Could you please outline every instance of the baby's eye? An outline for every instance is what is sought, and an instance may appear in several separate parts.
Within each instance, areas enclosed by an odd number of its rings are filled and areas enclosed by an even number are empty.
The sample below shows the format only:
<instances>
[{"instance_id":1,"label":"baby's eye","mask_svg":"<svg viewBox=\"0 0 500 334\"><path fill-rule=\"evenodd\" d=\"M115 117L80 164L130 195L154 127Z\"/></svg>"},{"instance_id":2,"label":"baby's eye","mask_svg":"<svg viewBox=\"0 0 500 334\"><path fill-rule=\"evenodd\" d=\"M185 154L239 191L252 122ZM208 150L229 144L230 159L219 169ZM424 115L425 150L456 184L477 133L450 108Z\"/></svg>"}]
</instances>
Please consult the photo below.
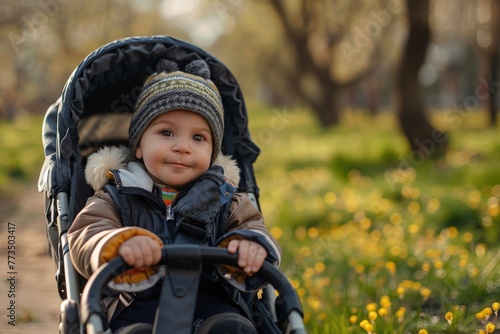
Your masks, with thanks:
<instances>
[{"instance_id":1,"label":"baby's eye","mask_svg":"<svg viewBox=\"0 0 500 334\"><path fill-rule=\"evenodd\" d=\"M163 136L169 137L173 135L171 134L173 134L171 130L163 130L159 133Z\"/></svg>"},{"instance_id":2,"label":"baby's eye","mask_svg":"<svg viewBox=\"0 0 500 334\"><path fill-rule=\"evenodd\" d=\"M205 139L202 135L198 134L197 134L193 136L193 140L198 141L203 141Z\"/></svg>"}]
</instances>

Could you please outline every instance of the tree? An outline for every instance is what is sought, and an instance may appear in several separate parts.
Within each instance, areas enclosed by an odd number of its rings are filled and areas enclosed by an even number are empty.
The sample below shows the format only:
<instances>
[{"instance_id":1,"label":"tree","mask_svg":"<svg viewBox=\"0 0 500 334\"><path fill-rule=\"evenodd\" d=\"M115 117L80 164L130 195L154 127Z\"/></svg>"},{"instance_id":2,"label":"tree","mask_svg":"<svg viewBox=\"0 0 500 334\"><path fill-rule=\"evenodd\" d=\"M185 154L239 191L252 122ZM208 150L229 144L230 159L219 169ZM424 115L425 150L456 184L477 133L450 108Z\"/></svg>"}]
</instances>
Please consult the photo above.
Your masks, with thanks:
<instances>
[{"instance_id":1,"label":"tree","mask_svg":"<svg viewBox=\"0 0 500 334\"><path fill-rule=\"evenodd\" d=\"M443 153L447 146L448 140L446 135L433 127L427 119L425 113L425 107L422 96L422 89L419 83L418 78L419 70L424 63L430 38L429 15L429 0L414 0L408 2L408 12L409 30L407 40L404 47L395 82L396 86L397 100L397 112L399 123L408 141L413 152L427 158L435 157Z\"/></svg>"},{"instance_id":2,"label":"tree","mask_svg":"<svg viewBox=\"0 0 500 334\"><path fill-rule=\"evenodd\" d=\"M478 27L478 33L482 30L488 37L484 47L479 50L482 55L482 71L483 79L479 83L482 92L480 92L481 96L486 96L487 109L489 118L489 124L492 128L496 125L497 117L497 109L496 96L495 92L498 87L498 76L500 56L500 44L499 40L500 36L500 22L497 21L500 19L500 2L497 0L492 0L488 3L484 4L489 7L487 11L489 15L489 19L487 21L487 27Z\"/></svg>"},{"instance_id":3,"label":"tree","mask_svg":"<svg viewBox=\"0 0 500 334\"><path fill-rule=\"evenodd\" d=\"M12 118L19 109L42 112L56 99L68 77L76 66L93 50L116 39L134 35L152 35L164 33L168 31L175 35L176 31L159 13L158 9L162 2L158 0L143 2L128 0L90 0L83 2L78 2L55 0L40 1L32 0L19 1L13 0L4 0L0 9L0 56L4 69L3 78L0 82L0 117Z\"/></svg>"},{"instance_id":4,"label":"tree","mask_svg":"<svg viewBox=\"0 0 500 334\"><path fill-rule=\"evenodd\" d=\"M497 119L497 113L496 94L494 93L498 87L490 87L494 84L498 85L499 79L499 75L498 73L500 65L500 41L499 43L500 35L500 1L492 1L492 40L493 44L492 53L490 60L491 72L491 80L489 84L491 93L489 96L489 105L490 125L495 127Z\"/></svg>"},{"instance_id":5,"label":"tree","mask_svg":"<svg viewBox=\"0 0 500 334\"><path fill-rule=\"evenodd\" d=\"M381 45L378 41L383 39L389 25L393 23L394 14L387 9L379 10L381 4L377 1L342 1L335 3L328 1L301 0L292 2L283 0L269 0L269 4L274 11L281 25L290 50L293 65L284 68L282 62L272 65L276 69L281 69L280 74L285 77L291 91L298 95L316 114L322 125L327 126L337 124L339 120L340 108L339 102L342 90L364 79L376 69L379 62ZM368 63L355 71L351 71L351 77L340 79L335 76L339 62L337 58L341 51L346 59L362 53L370 55ZM354 26L358 29L354 29L355 36L362 46L346 44L345 40L348 30ZM364 14L370 13L368 18L359 19L358 13L360 8L365 8ZM389 6L387 1L382 1L382 5ZM359 24L361 28L354 25Z\"/></svg>"}]
</instances>

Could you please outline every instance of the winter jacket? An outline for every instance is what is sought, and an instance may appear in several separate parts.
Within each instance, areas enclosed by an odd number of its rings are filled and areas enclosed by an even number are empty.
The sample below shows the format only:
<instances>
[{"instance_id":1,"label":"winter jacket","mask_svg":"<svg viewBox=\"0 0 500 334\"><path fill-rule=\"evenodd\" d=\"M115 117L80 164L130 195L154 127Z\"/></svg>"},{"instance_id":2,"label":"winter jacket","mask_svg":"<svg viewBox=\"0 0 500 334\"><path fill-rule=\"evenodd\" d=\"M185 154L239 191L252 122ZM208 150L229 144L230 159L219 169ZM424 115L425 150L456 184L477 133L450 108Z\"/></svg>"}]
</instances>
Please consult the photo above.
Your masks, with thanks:
<instances>
[{"instance_id":1,"label":"winter jacket","mask_svg":"<svg viewBox=\"0 0 500 334\"><path fill-rule=\"evenodd\" d=\"M124 224L122 218L123 213L119 212L114 201L105 189L111 185L124 192L130 190L146 202L152 205L157 202L163 204L156 193L157 189L141 163L130 161L124 149L112 148L105 148L89 157L85 173L87 181L97 192L87 200L87 204L77 216L72 224L68 234L71 258L77 270L85 277L89 277L101 264L109 259L109 249L118 247L125 240L135 235L148 235L152 232L159 232L154 226L139 223L143 221L155 221L155 224L173 224L174 221L167 221L169 210L139 210L148 212L141 213L142 218L132 219L137 221ZM239 171L232 160L222 157L215 160L214 165L223 167L213 167L201 178L179 194L172 204L172 210L178 219L187 217L186 222L195 224L205 223L205 227L212 233L211 240L205 240L210 245L224 244L224 241L236 237L254 240L262 245L268 253L268 260L278 265L281 251L276 241L265 227L262 216L252 203L246 194L234 193L225 204L224 194L219 195L221 203L216 210L227 208L229 212L212 212L207 216L196 201L213 179L217 180L218 191L222 189L230 190L233 186L225 179L229 174L236 184L239 177ZM247 279L245 286L233 279L232 284L243 290L259 288ZM226 196L234 191L223 191ZM160 240L164 243L170 243L170 240ZM223 221L217 222L220 217L224 217ZM199 187L205 187L201 193ZM117 255L117 248L112 254ZM214 220L208 225L209 220Z\"/></svg>"}]
</instances>

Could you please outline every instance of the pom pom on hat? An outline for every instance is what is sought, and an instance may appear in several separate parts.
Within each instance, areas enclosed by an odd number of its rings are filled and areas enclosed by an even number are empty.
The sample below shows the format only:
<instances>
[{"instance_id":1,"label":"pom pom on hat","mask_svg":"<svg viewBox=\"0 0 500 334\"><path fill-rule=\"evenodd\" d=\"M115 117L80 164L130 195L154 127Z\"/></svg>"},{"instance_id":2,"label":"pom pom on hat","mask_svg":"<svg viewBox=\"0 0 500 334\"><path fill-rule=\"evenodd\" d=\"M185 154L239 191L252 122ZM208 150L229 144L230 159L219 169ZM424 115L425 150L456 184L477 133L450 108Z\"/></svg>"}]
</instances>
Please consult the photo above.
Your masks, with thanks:
<instances>
[{"instance_id":1,"label":"pom pom on hat","mask_svg":"<svg viewBox=\"0 0 500 334\"><path fill-rule=\"evenodd\" d=\"M143 132L153 119L169 111L176 110L187 110L198 114L205 118L212 132L213 142L212 163L220 152L224 130L224 114L222 100L217 88L210 78L210 70L207 63L202 59L194 60L185 66L184 71L180 71L177 63L167 59L161 59L157 64L157 72L151 75L145 82L141 93L136 103L129 129L129 144L132 154L134 155Z\"/></svg>"},{"instance_id":2,"label":"pom pom on hat","mask_svg":"<svg viewBox=\"0 0 500 334\"><path fill-rule=\"evenodd\" d=\"M186 65L184 71L191 74L199 76L205 79L209 80L211 75L210 70L206 62L200 59L201 60L195 60Z\"/></svg>"},{"instance_id":3,"label":"pom pom on hat","mask_svg":"<svg viewBox=\"0 0 500 334\"><path fill-rule=\"evenodd\" d=\"M178 64L174 61L167 59L160 59L157 64L156 67L156 73L166 72L167 73L174 72L179 70L179 68Z\"/></svg>"}]
</instances>

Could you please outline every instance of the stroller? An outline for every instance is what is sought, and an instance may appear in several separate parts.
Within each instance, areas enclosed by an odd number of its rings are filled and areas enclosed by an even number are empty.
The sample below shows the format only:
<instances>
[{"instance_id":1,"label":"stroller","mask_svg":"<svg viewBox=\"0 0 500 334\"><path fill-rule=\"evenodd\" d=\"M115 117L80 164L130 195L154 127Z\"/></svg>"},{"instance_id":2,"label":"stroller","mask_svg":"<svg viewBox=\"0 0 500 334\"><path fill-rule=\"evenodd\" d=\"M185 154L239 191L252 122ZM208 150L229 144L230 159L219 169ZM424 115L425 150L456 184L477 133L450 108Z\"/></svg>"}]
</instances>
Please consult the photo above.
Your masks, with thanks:
<instances>
[{"instance_id":1,"label":"stroller","mask_svg":"<svg viewBox=\"0 0 500 334\"><path fill-rule=\"evenodd\" d=\"M174 38L165 36L148 37L131 37L115 41L101 47L90 54L78 65L68 80L59 99L49 107L43 122L43 141L45 160L40 173L38 190L45 193L48 250L55 264L57 288L62 300L59 333L110 333L100 302L106 283L121 272L128 269L123 260L118 258L101 267L87 282L75 269L70 259L67 232L72 222L93 192L90 186L85 183L84 173L87 157L101 147L127 145L129 124L134 105L146 77L154 72L155 65L160 58L167 58L182 64L198 59L203 59L209 64L214 82L221 95L225 112L225 130L222 146L222 153L233 156L242 172L238 190L247 193L255 206L259 208L257 186L252 165L259 153L259 149L251 140L247 125L247 113L242 93L233 75L222 63L202 49ZM284 275L267 262L258 273L272 283L262 291L262 295L249 298L254 316L253 322L259 333L305 333L300 302L294 290ZM199 276L202 262L237 265L236 255L230 255L226 250L190 245L167 245L163 250L162 262L178 274L172 274L172 285L164 284L153 332L158 333L162 332L191 333L177 325L171 327L168 321L175 320L175 311L162 312L163 296L171 296L170 287L183 291L188 288L185 278ZM128 333L143 333L132 329ZM279 292L277 299L275 289Z\"/></svg>"}]
</instances>

